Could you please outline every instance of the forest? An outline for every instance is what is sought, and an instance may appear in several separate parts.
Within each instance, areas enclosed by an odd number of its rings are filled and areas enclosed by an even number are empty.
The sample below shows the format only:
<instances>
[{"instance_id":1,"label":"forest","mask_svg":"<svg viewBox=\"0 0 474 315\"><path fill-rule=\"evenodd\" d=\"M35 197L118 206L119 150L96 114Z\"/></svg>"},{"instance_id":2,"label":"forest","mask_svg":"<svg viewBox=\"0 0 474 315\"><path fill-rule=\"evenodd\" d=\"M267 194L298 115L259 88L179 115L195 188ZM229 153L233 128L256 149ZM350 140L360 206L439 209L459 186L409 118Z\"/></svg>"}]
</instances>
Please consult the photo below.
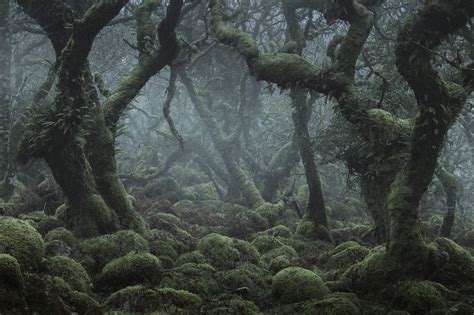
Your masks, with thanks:
<instances>
[{"instance_id":1,"label":"forest","mask_svg":"<svg viewBox=\"0 0 474 315\"><path fill-rule=\"evenodd\" d=\"M277 314L366 315L474 314L474 0L0 0L0 315L129 314Z\"/></svg>"}]
</instances>

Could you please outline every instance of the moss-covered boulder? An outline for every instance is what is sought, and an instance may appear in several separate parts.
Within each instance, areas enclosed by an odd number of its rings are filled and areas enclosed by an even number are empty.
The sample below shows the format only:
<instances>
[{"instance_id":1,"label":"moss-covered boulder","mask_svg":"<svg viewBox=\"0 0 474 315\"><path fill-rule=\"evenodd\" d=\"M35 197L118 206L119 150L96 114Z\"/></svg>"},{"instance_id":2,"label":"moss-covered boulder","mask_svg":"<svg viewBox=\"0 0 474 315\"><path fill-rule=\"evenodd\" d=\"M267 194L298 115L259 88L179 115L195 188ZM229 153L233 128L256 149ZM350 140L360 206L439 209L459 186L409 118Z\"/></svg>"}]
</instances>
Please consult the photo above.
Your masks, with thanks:
<instances>
[{"instance_id":1,"label":"moss-covered boulder","mask_svg":"<svg viewBox=\"0 0 474 315\"><path fill-rule=\"evenodd\" d=\"M462 247L453 241L446 238L437 238L430 246L434 266L433 271L430 277L430 280L440 283L451 289L472 294L474 294L474 286L472 285L474 282L474 257Z\"/></svg>"},{"instance_id":2,"label":"moss-covered boulder","mask_svg":"<svg viewBox=\"0 0 474 315\"><path fill-rule=\"evenodd\" d=\"M245 211L230 215L229 221L226 225L230 227L229 230L229 235L240 238L244 239L257 232L267 230L270 226L268 220L256 211L252 210L245 210Z\"/></svg>"},{"instance_id":3,"label":"moss-covered boulder","mask_svg":"<svg viewBox=\"0 0 474 315\"><path fill-rule=\"evenodd\" d=\"M256 237L251 243L259 252L260 254L264 254L274 249L284 246L285 244L277 237L265 234Z\"/></svg>"},{"instance_id":4,"label":"moss-covered boulder","mask_svg":"<svg viewBox=\"0 0 474 315\"><path fill-rule=\"evenodd\" d=\"M71 256L72 252L72 248L63 242L59 240L52 240L54 241L46 242L45 245L45 257L64 256L68 257Z\"/></svg>"},{"instance_id":5,"label":"moss-covered boulder","mask_svg":"<svg viewBox=\"0 0 474 315\"><path fill-rule=\"evenodd\" d=\"M139 285L125 288L112 294L106 301L105 306L108 310L125 311L143 314L152 312L179 313L182 311L195 311L202 305L202 299L198 296L187 291L168 288L158 289L153 289Z\"/></svg>"},{"instance_id":6,"label":"moss-covered boulder","mask_svg":"<svg viewBox=\"0 0 474 315\"><path fill-rule=\"evenodd\" d=\"M202 264L208 263L207 262L207 261L203 254L199 251L192 251L194 252L185 253L179 256L179 257L176 262L176 266L180 266L187 263Z\"/></svg>"},{"instance_id":7,"label":"moss-covered boulder","mask_svg":"<svg viewBox=\"0 0 474 315\"><path fill-rule=\"evenodd\" d=\"M84 293L72 290L68 284L61 278L48 275L33 274L29 274L25 279L25 299L28 305L29 314L49 314L53 315L72 314L87 314L96 315L103 314L101 307L92 297Z\"/></svg>"},{"instance_id":8,"label":"moss-covered boulder","mask_svg":"<svg viewBox=\"0 0 474 315\"><path fill-rule=\"evenodd\" d=\"M245 263L240 265L234 269L226 271L219 272L217 277L222 285L230 292L234 292L242 295L243 298L259 303L263 300L267 300L271 292L271 274L266 270L256 265L249 263Z\"/></svg>"},{"instance_id":9,"label":"moss-covered boulder","mask_svg":"<svg viewBox=\"0 0 474 315\"><path fill-rule=\"evenodd\" d=\"M138 284L148 283L153 284L158 284L162 274L162 265L160 260L156 257L148 253L130 253L122 257L114 259L105 266L99 276L98 282L101 287L107 289L117 289Z\"/></svg>"},{"instance_id":10,"label":"moss-covered boulder","mask_svg":"<svg viewBox=\"0 0 474 315\"><path fill-rule=\"evenodd\" d=\"M23 277L19 263L13 256L6 254L0 254L0 313L9 314L7 313L22 307L22 291L24 287L24 282Z\"/></svg>"},{"instance_id":11,"label":"moss-covered boulder","mask_svg":"<svg viewBox=\"0 0 474 315\"><path fill-rule=\"evenodd\" d=\"M116 258L121 257L131 252L149 252L149 246L146 240L140 235L133 231L129 231L127 230L86 240L80 243L80 250L81 264L88 270L92 272L98 272L109 262Z\"/></svg>"},{"instance_id":12,"label":"moss-covered boulder","mask_svg":"<svg viewBox=\"0 0 474 315\"><path fill-rule=\"evenodd\" d=\"M272 309L269 313L277 315L290 314L313 315L311 314L326 315L357 315L361 314L360 305L358 299L354 294L346 293L333 293L328 295L321 299L314 299L286 305L281 305L276 308ZM370 312L366 314L383 314L381 313L374 313Z\"/></svg>"},{"instance_id":13,"label":"moss-covered boulder","mask_svg":"<svg viewBox=\"0 0 474 315\"><path fill-rule=\"evenodd\" d=\"M257 306L253 302L242 299L237 297L231 298L224 298L214 301L207 305L204 309L205 314L214 315L228 314L251 315L258 315L262 314Z\"/></svg>"},{"instance_id":14,"label":"moss-covered boulder","mask_svg":"<svg viewBox=\"0 0 474 315\"><path fill-rule=\"evenodd\" d=\"M260 256L257 250L252 245L247 242L212 233L206 236L200 240L197 246L197 250L201 252L207 260L209 264L220 270L224 270L231 269L244 262L248 262L258 264L260 260Z\"/></svg>"},{"instance_id":15,"label":"moss-covered boulder","mask_svg":"<svg viewBox=\"0 0 474 315\"><path fill-rule=\"evenodd\" d=\"M40 234L30 225L24 221L9 217L0 217L0 253L12 255L18 262L24 271L38 268L43 257L44 253L44 243Z\"/></svg>"},{"instance_id":16,"label":"moss-covered boulder","mask_svg":"<svg viewBox=\"0 0 474 315\"><path fill-rule=\"evenodd\" d=\"M303 219L298 223L295 234L297 238L309 241L313 241L320 240L329 242L333 244L333 239L328 229L320 225L315 227L315 224L307 219Z\"/></svg>"},{"instance_id":17,"label":"moss-covered boulder","mask_svg":"<svg viewBox=\"0 0 474 315\"><path fill-rule=\"evenodd\" d=\"M222 287L218 282L216 278L216 271L212 266L205 264L186 263L169 271L163 275L163 278L160 283L160 288L173 288L179 290L185 290L199 295L204 298L210 298L222 292Z\"/></svg>"},{"instance_id":18,"label":"moss-covered boulder","mask_svg":"<svg viewBox=\"0 0 474 315\"><path fill-rule=\"evenodd\" d=\"M45 242L50 242L54 240L58 240L61 241L70 247L74 247L78 245L78 241L76 237L72 234L72 232L63 227L59 227L50 231L46 234L44 238Z\"/></svg>"},{"instance_id":19,"label":"moss-covered boulder","mask_svg":"<svg viewBox=\"0 0 474 315\"><path fill-rule=\"evenodd\" d=\"M428 281L402 281L396 285L394 290L393 303L394 308L408 311L411 314L424 314L430 311L445 309L446 303L443 297L432 283Z\"/></svg>"},{"instance_id":20,"label":"moss-covered boulder","mask_svg":"<svg viewBox=\"0 0 474 315\"><path fill-rule=\"evenodd\" d=\"M39 231L41 235L45 235L50 231L51 231L60 227L64 227L64 222L60 220L53 216L48 216L39 221L37 227L38 233Z\"/></svg>"},{"instance_id":21,"label":"moss-covered boulder","mask_svg":"<svg viewBox=\"0 0 474 315\"><path fill-rule=\"evenodd\" d=\"M369 251L366 247L362 246L355 242L351 241L350 242L346 242L339 245L328 253L325 262L326 267L333 269L344 269L356 263L361 261L368 255Z\"/></svg>"},{"instance_id":22,"label":"moss-covered boulder","mask_svg":"<svg viewBox=\"0 0 474 315\"><path fill-rule=\"evenodd\" d=\"M275 237L280 238L287 239L292 238L293 234L289 228L287 226L283 225L278 225L276 226L271 228L264 231L258 233L257 235L259 236L263 235Z\"/></svg>"},{"instance_id":23,"label":"moss-covered boulder","mask_svg":"<svg viewBox=\"0 0 474 315\"><path fill-rule=\"evenodd\" d=\"M60 256L56 256L45 260L44 265L47 272L50 275L62 278L73 290L86 293L90 293L91 281L89 276L81 264L72 259L68 257Z\"/></svg>"},{"instance_id":24,"label":"moss-covered boulder","mask_svg":"<svg viewBox=\"0 0 474 315\"><path fill-rule=\"evenodd\" d=\"M297 267L290 267L280 271L273 277L272 286L272 295L280 304L288 304L316 298L321 298L329 293L329 289L324 284L319 276L313 272L309 270Z\"/></svg>"}]
</instances>

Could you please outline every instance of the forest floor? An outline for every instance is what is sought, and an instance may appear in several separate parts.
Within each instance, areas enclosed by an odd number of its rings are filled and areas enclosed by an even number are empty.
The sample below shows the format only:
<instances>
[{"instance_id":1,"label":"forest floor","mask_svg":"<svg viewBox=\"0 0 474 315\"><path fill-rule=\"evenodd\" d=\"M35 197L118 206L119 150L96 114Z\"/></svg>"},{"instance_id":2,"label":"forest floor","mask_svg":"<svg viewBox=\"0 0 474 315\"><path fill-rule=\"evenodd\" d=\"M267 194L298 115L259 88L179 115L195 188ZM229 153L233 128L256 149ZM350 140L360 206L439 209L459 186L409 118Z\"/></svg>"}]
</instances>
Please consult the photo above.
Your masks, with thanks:
<instances>
[{"instance_id":1,"label":"forest floor","mask_svg":"<svg viewBox=\"0 0 474 315\"><path fill-rule=\"evenodd\" d=\"M148 240L132 231L123 231L86 240L77 239L66 227L64 219L65 206L60 196L42 192L38 188L22 191L0 216L0 314L288 314L474 314L474 282L460 284L428 279L398 279L386 285L367 283L367 288L381 287L376 290L342 290L333 284L355 266L360 269L385 248L375 244L369 217L363 204L356 198L344 197L328 201L331 232L335 243L319 241L311 223L298 215L291 207L277 214L271 205L251 210L238 205L220 201L212 185L198 178L184 178L179 183L168 177L131 190L136 208L148 223L152 237ZM459 245L443 239L437 243L449 242L470 264L458 267L474 277L474 233L472 222L456 223L453 238ZM436 240L443 212L423 213L423 227L427 243ZM304 204L306 192L303 185L299 190L297 198ZM372 282L380 281L374 268Z\"/></svg>"}]
</instances>

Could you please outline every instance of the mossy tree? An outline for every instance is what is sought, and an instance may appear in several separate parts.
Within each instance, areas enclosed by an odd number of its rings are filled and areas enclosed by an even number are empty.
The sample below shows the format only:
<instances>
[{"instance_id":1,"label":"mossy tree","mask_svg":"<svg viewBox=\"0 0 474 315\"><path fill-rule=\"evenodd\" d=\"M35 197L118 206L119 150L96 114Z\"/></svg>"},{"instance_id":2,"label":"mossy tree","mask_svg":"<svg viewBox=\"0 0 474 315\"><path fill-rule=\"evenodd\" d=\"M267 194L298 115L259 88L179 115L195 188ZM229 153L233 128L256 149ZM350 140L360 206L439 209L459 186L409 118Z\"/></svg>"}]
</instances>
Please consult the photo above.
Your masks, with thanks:
<instances>
[{"instance_id":1,"label":"mossy tree","mask_svg":"<svg viewBox=\"0 0 474 315\"><path fill-rule=\"evenodd\" d=\"M266 80L284 88L299 87L312 90L334 98L343 117L355 127L366 141L394 134L404 139L407 131L409 140L407 162L397 170L386 201L390 220L388 253L398 261L405 261L408 256L413 266L427 258L427 250L420 233L418 207L421 198L431 181L436 169L438 156L447 132L459 113L466 99L472 91L472 71L466 67L462 69L456 82L443 80L431 63L436 49L447 36L466 24L474 13L474 5L469 1L432 1L408 18L397 41L396 55L398 70L413 90L418 104L418 114L412 123L400 119L381 109L373 108L371 100L358 95L354 82L357 61L374 24L373 13L368 9L381 1L291 1L293 11L303 7L320 11L328 22L339 20L349 23L349 28L345 36L335 39L331 45L335 52L332 65L326 69L321 69L295 54L281 53L261 54L256 43L248 34L228 26L224 21L224 0L212 0L210 4L212 29L219 41L234 48L244 56L252 74L259 80Z\"/></svg>"},{"instance_id":2,"label":"mossy tree","mask_svg":"<svg viewBox=\"0 0 474 315\"><path fill-rule=\"evenodd\" d=\"M30 115L31 122L21 144L20 157L25 161L32 158L42 158L46 160L55 178L67 197L70 210L67 215L68 221L77 235L87 237L108 233L122 228L135 230L145 236L148 232L144 222L135 211L118 176L115 158L115 141L118 121L125 112L129 104L149 79L172 61L177 54L178 48L175 31L184 1L179 0L171 1L166 15L158 28L152 24L151 14L159 6L160 1L144 1L136 11L137 29L137 40L140 53L139 60L130 73L111 93L99 86L106 98L105 104L100 104L93 76L87 62L87 58L97 34L115 17L128 1L98 1L89 8L77 18L71 8L60 1L27 1L19 0L18 2L25 12L43 28L52 44L55 51L58 65L56 86L58 91L53 104L49 106L34 105Z\"/></svg>"}]
</instances>

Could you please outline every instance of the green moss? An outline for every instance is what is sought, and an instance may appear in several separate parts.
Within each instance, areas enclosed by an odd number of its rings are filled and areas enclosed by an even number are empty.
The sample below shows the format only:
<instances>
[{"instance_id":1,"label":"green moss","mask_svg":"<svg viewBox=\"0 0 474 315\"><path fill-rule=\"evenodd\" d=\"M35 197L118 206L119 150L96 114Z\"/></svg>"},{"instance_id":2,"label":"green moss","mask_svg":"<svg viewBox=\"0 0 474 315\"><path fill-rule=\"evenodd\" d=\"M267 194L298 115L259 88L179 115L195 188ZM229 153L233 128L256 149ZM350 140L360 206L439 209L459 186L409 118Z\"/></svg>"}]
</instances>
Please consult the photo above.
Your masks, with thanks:
<instances>
[{"instance_id":1,"label":"green moss","mask_svg":"<svg viewBox=\"0 0 474 315\"><path fill-rule=\"evenodd\" d=\"M278 238L273 236L267 235L260 235L262 236L257 236L252 242L251 244L262 254L264 254L271 250L284 246L284 243Z\"/></svg>"},{"instance_id":2,"label":"green moss","mask_svg":"<svg viewBox=\"0 0 474 315\"><path fill-rule=\"evenodd\" d=\"M90 292L91 282L89 276L83 267L79 263L74 260L70 258L61 256L53 257L46 260L44 263L45 268L50 275L62 278L73 290L86 293Z\"/></svg>"},{"instance_id":3,"label":"green moss","mask_svg":"<svg viewBox=\"0 0 474 315\"><path fill-rule=\"evenodd\" d=\"M187 291L168 288L160 289L152 289L139 285L125 288L112 294L107 300L105 304L107 309L133 312L140 313L144 313L160 311L167 312L165 311L178 312L177 308L184 310L195 310L199 308L202 303L201 297Z\"/></svg>"},{"instance_id":4,"label":"green moss","mask_svg":"<svg viewBox=\"0 0 474 315\"><path fill-rule=\"evenodd\" d=\"M447 306L445 300L432 283L428 281L404 281L397 284L394 291L393 302L395 308L405 310L413 314L424 314L430 311L439 309L443 309Z\"/></svg>"},{"instance_id":5,"label":"green moss","mask_svg":"<svg viewBox=\"0 0 474 315\"><path fill-rule=\"evenodd\" d=\"M16 258L24 271L32 269L38 268L43 257L44 253L44 243L39 233L30 225L24 221L8 217L0 217L0 253L8 254Z\"/></svg>"},{"instance_id":6,"label":"green moss","mask_svg":"<svg viewBox=\"0 0 474 315\"><path fill-rule=\"evenodd\" d=\"M80 243L81 254L81 258L80 262L89 270L93 272L99 272L107 263L116 258L122 257L130 252L149 252L149 247L147 241L140 235L132 231L119 231L119 232L86 240Z\"/></svg>"},{"instance_id":7,"label":"green moss","mask_svg":"<svg viewBox=\"0 0 474 315\"><path fill-rule=\"evenodd\" d=\"M268 271L256 265L249 263L245 263L232 270L220 272L218 276L219 281L223 284L226 289L232 292L245 288L246 293L244 297L255 302L261 302L261 299L267 299L270 293L271 283L271 276Z\"/></svg>"},{"instance_id":8,"label":"green moss","mask_svg":"<svg viewBox=\"0 0 474 315\"><path fill-rule=\"evenodd\" d=\"M231 226L230 231L230 235L241 238L245 238L252 234L256 232L263 231L269 228L269 223L267 219L257 212L253 210L248 210L241 212L237 213L231 220L233 220L228 224Z\"/></svg>"},{"instance_id":9,"label":"green moss","mask_svg":"<svg viewBox=\"0 0 474 315\"><path fill-rule=\"evenodd\" d=\"M181 219L171 214L165 213L154 213L146 215L147 221L152 229L158 229L175 230L179 227L180 228L182 227L182 223Z\"/></svg>"},{"instance_id":10,"label":"green moss","mask_svg":"<svg viewBox=\"0 0 474 315\"><path fill-rule=\"evenodd\" d=\"M328 253L328 257L325 265L329 268L334 269L348 268L350 266L356 263L361 261L368 255L369 251L366 247L362 246L355 242L351 241L349 242L343 243L338 246L333 250Z\"/></svg>"},{"instance_id":11,"label":"green moss","mask_svg":"<svg viewBox=\"0 0 474 315\"><path fill-rule=\"evenodd\" d=\"M45 243L45 257L64 256L70 256L72 252L72 251L71 247L70 247L62 241L58 240L54 240L49 242Z\"/></svg>"},{"instance_id":12,"label":"green moss","mask_svg":"<svg viewBox=\"0 0 474 315\"><path fill-rule=\"evenodd\" d=\"M226 299L214 302L205 309L205 313L212 315L228 314L251 315L257 315L262 314L257 306L253 302L237 298L233 298L231 299Z\"/></svg>"},{"instance_id":13,"label":"green moss","mask_svg":"<svg viewBox=\"0 0 474 315\"><path fill-rule=\"evenodd\" d=\"M40 221L38 224L38 226L37 230L43 235L47 234L50 231L64 226L64 223L56 218L48 216Z\"/></svg>"},{"instance_id":14,"label":"green moss","mask_svg":"<svg viewBox=\"0 0 474 315\"><path fill-rule=\"evenodd\" d=\"M199 251L194 251L192 252L186 253L181 255L176 262L176 266L180 266L187 263L201 264L205 264L206 263L206 259L203 254Z\"/></svg>"},{"instance_id":15,"label":"green moss","mask_svg":"<svg viewBox=\"0 0 474 315\"><path fill-rule=\"evenodd\" d=\"M55 211L55 212L54 216L58 219L64 222L66 221L67 210L68 208L66 204L61 204Z\"/></svg>"},{"instance_id":16,"label":"green moss","mask_svg":"<svg viewBox=\"0 0 474 315\"><path fill-rule=\"evenodd\" d=\"M359 304L357 299L354 295L346 293L335 293L327 295L324 299L317 299L309 300L280 307L271 314L297 314L308 315L312 314L331 315L356 315L361 314Z\"/></svg>"},{"instance_id":17,"label":"green moss","mask_svg":"<svg viewBox=\"0 0 474 315\"><path fill-rule=\"evenodd\" d=\"M262 257L263 261L267 264L271 262L274 258L282 256L286 257L290 262L294 259L298 258L298 254L295 249L289 246L285 245L281 246L268 252Z\"/></svg>"},{"instance_id":18,"label":"green moss","mask_svg":"<svg viewBox=\"0 0 474 315\"><path fill-rule=\"evenodd\" d=\"M474 257L467 251L453 241L445 238L439 238L433 243L429 245L433 250L434 269L431 275L430 280L440 283L453 290L464 291L473 294L474 292L474 286L471 284L474 283Z\"/></svg>"},{"instance_id":19,"label":"green moss","mask_svg":"<svg viewBox=\"0 0 474 315\"><path fill-rule=\"evenodd\" d=\"M464 233L457 239L457 243L461 244L460 245L474 249L474 230L471 230Z\"/></svg>"},{"instance_id":20,"label":"green moss","mask_svg":"<svg viewBox=\"0 0 474 315\"><path fill-rule=\"evenodd\" d=\"M206 236L198 242L197 248L204 256L211 265L220 270L232 269L239 264L244 262L259 263L260 257L257 250L247 242L233 239L228 237L213 233Z\"/></svg>"},{"instance_id":21,"label":"green moss","mask_svg":"<svg viewBox=\"0 0 474 315\"><path fill-rule=\"evenodd\" d=\"M272 290L273 297L280 303L285 304L293 303L316 298L321 298L328 294L329 290L323 283L320 277L313 272L309 270L297 267L290 267L280 271L273 277Z\"/></svg>"},{"instance_id":22,"label":"green moss","mask_svg":"<svg viewBox=\"0 0 474 315\"><path fill-rule=\"evenodd\" d=\"M180 290L185 290L199 295L205 298L209 298L221 293L221 287L215 278L216 270L211 266L207 264L203 264L187 263L175 268L164 274L162 281L160 283L160 287L165 288L172 288Z\"/></svg>"},{"instance_id":23,"label":"green moss","mask_svg":"<svg viewBox=\"0 0 474 315\"><path fill-rule=\"evenodd\" d=\"M290 267L291 263L290 259L286 256L284 255L280 255L270 260L270 262L268 265L269 270L274 274L288 267Z\"/></svg>"},{"instance_id":24,"label":"green moss","mask_svg":"<svg viewBox=\"0 0 474 315\"><path fill-rule=\"evenodd\" d=\"M212 183L203 183L205 184L200 184L189 187L188 189L190 189L191 193L195 195L197 200L218 200L220 199L216 189Z\"/></svg>"},{"instance_id":25,"label":"green moss","mask_svg":"<svg viewBox=\"0 0 474 315\"><path fill-rule=\"evenodd\" d=\"M167 256L174 260L178 259L178 254L172 245L172 243L168 241L162 240L155 240L151 242L150 243L150 251L153 255L158 256Z\"/></svg>"},{"instance_id":26,"label":"green moss","mask_svg":"<svg viewBox=\"0 0 474 315\"><path fill-rule=\"evenodd\" d=\"M61 241L70 247L74 247L78 245L78 241L76 237L68 230L62 227L60 227L55 229L48 232L44 238L45 242L50 242L54 240L58 240Z\"/></svg>"},{"instance_id":27,"label":"green moss","mask_svg":"<svg viewBox=\"0 0 474 315\"><path fill-rule=\"evenodd\" d=\"M97 315L103 313L98 303L88 295L81 292L73 291L67 283L61 278L35 274L29 274L25 281L26 285L25 292L25 298L27 302L29 310L32 314L68 314L72 313L81 314L92 314Z\"/></svg>"},{"instance_id":28,"label":"green moss","mask_svg":"<svg viewBox=\"0 0 474 315\"><path fill-rule=\"evenodd\" d=\"M264 203L264 204L255 209L255 211L268 221L270 226L274 225L276 222L281 216L285 209L285 207L279 204Z\"/></svg>"},{"instance_id":29,"label":"green moss","mask_svg":"<svg viewBox=\"0 0 474 315\"><path fill-rule=\"evenodd\" d=\"M325 227L321 226L315 227L313 222L309 221L310 220L302 219L298 224L296 229L295 236L300 239L307 240L314 240L312 241L319 240L328 241L332 240L330 233Z\"/></svg>"},{"instance_id":30,"label":"green moss","mask_svg":"<svg viewBox=\"0 0 474 315\"><path fill-rule=\"evenodd\" d=\"M158 284L162 274L162 265L160 260L156 257L148 253L130 253L122 257L113 260L105 266L99 276L99 283L101 287L109 289L109 288L116 289L142 283Z\"/></svg>"},{"instance_id":31,"label":"green moss","mask_svg":"<svg viewBox=\"0 0 474 315\"><path fill-rule=\"evenodd\" d=\"M23 287L23 278L20 266L17 260L13 256L6 254L0 254L0 290L21 290Z\"/></svg>"},{"instance_id":32,"label":"green moss","mask_svg":"<svg viewBox=\"0 0 474 315\"><path fill-rule=\"evenodd\" d=\"M20 266L17 260L13 257L7 254L0 254L0 314L20 314L22 309L24 309L22 300L23 296L22 291L24 287L24 282Z\"/></svg>"},{"instance_id":33,"label":"green moss","mask_svg":"<svg viewBox=\"0 0 474 315\"><path fill-rule=\"evenodd\" d=\"M293 236L292 233L289 228L283 225L278 225L262 232L258 232L258 236L269 236L287 239L291 238Z\"/></svg>"},{"instance_id":34,"label":"green moss","mask_svg":"<svg viewBox=\"0 0 474 315\"><path fill-rule=\"evenodd\" d=\"M369 294L369 293L381 295L385 289L386 290L389 285L401 276L400 267L387 255L385 247L379 246L370 250L369 253L364 260L352 266L344 272L340 279L339 284L349 290L362 294Z\"/></svg>"}]
</instances>

